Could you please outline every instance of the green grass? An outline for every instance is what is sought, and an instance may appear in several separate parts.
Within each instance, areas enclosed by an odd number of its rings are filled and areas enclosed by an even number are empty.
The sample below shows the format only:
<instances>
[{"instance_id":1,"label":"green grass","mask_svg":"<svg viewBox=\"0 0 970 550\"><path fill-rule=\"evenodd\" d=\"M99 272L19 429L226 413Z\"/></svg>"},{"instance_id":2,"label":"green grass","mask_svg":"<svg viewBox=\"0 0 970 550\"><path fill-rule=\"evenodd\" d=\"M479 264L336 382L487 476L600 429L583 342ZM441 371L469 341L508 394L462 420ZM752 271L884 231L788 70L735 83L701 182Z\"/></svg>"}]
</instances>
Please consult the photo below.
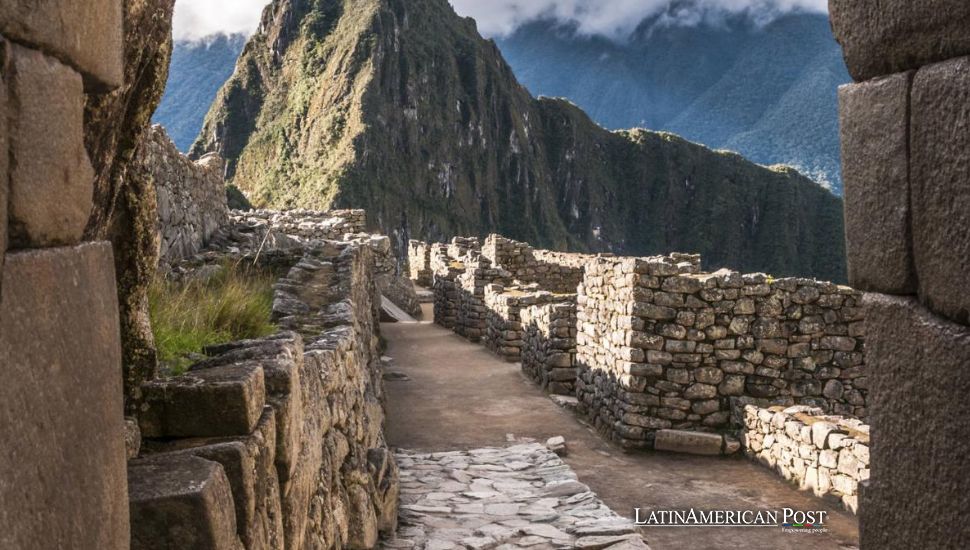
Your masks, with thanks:
<instances>
[{"instance_id":1,"label":"green grass","mask_svg":"<svg viewBox=\"0 0 970 550\"><path fill-rule=\"evenodd\" d=\"M186 283L176 283L160 278L152 284L149 296L151 322L162 370L173 375L182 374L194 362L191 356L202 352L204 346L243 339L263 337L274 333L277 329L271 322L273 295L272 286L276 279L272 274L242 265L226 263L216 275L204 280L193 280Z\"/></svg>"}]
</instances>

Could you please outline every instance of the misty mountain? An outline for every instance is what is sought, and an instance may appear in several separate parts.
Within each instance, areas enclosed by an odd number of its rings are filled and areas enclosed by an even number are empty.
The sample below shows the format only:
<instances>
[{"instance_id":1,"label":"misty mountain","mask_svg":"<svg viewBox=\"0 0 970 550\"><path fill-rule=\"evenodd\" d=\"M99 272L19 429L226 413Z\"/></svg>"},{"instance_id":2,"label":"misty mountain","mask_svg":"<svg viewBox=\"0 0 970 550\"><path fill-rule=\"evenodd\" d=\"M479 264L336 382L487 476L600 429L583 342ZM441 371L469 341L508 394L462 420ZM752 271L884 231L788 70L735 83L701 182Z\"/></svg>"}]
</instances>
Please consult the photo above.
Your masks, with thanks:
<instances>
[{"instance_id":1,"label":"misty mountain","mask_svg":"<svg viewBox=\"0 0 970 550\"><path fill-rule=\"evenodd\" d=\"M496 41L519 79L533 94L568 98L587 111L594 120L610 129L640 126L657 130L666 130L711 147L733 150L760 164L789 164L841 194L836 90L839 85L850 81L838 44L833 39L826 15L797 13L783 16L762 25L743 15L727 16L692 26L661 24L656 17L642 22L637 31L625 41L580 35L573 27L550 21L533 22Z\"/></svg>"},{"instance_id":2,"label":"misty mountain","mask_svg":"<svg viewBox=\"0 0 970 550\"><path fill-rule=\"evenodd\" d=\"M440 242L458 234L483 236L493 231L552 249L646 255L679 250L699 251L711 265L841 281L845 278L841 200L792 169L759 166L734 153L714 151L671 134L644 130L609 132L568 100L535 98L521 85L496 44L479 36L474 20L457 16L446 0L275 0L264 12L260 30L250 38L232 76L219 93L190 155L218 152L227 160L227 177L258 207L365 208L370 226L382 229L401 248L411 237ZM720 79L709 75L712 90Z\"/></svg>"},{"instance_id":3,"label":"misty mountain","mask_svg":"<svg viewBox=\"0 0 970 550\"><path fill-rule=\"evenodd\" d=\"M153 118L153 122L163 125L180 151L187 151L201 130L204 118L215 98L218 91L233 72L236 62L246 43L246 36L239 34L229 35L219 34L200 40L176 41L174 45L168 82L163 99Z\"/></svg>"}]
</instances>

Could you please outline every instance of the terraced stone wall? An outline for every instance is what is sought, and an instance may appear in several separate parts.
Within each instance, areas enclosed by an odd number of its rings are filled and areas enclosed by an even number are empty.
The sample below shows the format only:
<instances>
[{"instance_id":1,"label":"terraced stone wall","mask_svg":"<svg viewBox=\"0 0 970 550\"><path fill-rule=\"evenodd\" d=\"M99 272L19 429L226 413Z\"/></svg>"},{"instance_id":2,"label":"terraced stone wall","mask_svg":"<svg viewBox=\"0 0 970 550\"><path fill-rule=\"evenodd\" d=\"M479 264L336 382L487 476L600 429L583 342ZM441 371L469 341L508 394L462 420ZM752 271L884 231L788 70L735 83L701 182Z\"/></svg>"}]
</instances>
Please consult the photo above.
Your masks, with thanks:
<instances>
[{"instance_id":1,"label":"terraced stone wall","mask_svg":"<svg viewBox=\"0 0 970 550\"><path fill-rule=\"evenodd\" d=\"M142 438L141 456L130 463L133 539L136 548L189 547L203 541L208 548L365 548L375 546L379 533L395 529L399 486L396 465L383 437L384 397L378 350L378 292L374 272L374 251L365 238L349 242L315 241L300 252L302 257L277 286L272 315L284 332L268 338L213 346L206 350L211 357L192 366L187 374L144 384L145 402L139 420Z\"/></svg>"}]
</instances>

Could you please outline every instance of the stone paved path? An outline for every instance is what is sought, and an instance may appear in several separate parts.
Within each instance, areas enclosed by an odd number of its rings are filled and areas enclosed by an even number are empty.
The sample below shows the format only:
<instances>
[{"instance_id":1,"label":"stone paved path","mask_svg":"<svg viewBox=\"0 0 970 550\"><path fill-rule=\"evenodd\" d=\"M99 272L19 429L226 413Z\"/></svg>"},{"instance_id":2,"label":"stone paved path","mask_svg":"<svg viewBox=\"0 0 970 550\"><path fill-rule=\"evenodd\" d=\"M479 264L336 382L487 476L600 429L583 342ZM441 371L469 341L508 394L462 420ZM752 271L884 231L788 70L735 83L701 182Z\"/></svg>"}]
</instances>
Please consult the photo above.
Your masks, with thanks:
<instances>
[{"instance_id":1,"label":"stone paved path","mask_svg":"<svg viewBox=\"0 0 970 550\"><path fill-rule=\"evenodd\" d=\"M818 499L791 486L766 469L741 458L700 457L665 453L625 453L609 444L565 410L557 406L520 373L518 365L502 362L483 347L470 343L435 324L384 324L382 328L393 363L388 369L399 376L388 378L388 440L392 446L424 452L465 450L512 445L523 442L542 442L559 435L566 437L569 453L564 459L583 483L589 486L604 503L622 516L632 517L637 506L646 510L723 509L778 509L782 507L829 511L828 533L807 535L785 534L775 529L645 528L642 535L653 550L805 550L846 550L858 546L858 522L837 504Z\"/></svg>"},{"instance_id":2,"label":"stone paved path","mask_svg":"<svg viewBox=\"0 0 970 550\"><path fill-rule=\"evenodd\" d=\"M624 550L649 550L627 520L606 507L557 455L537 443L508 447L432 453L400 452L397 457L402 479L400 526L397 539L385 542L383 548L441 550L470 548L475 549L498 549L527 548L535 550L572 548Z\"/></svg>"}]
</instances>

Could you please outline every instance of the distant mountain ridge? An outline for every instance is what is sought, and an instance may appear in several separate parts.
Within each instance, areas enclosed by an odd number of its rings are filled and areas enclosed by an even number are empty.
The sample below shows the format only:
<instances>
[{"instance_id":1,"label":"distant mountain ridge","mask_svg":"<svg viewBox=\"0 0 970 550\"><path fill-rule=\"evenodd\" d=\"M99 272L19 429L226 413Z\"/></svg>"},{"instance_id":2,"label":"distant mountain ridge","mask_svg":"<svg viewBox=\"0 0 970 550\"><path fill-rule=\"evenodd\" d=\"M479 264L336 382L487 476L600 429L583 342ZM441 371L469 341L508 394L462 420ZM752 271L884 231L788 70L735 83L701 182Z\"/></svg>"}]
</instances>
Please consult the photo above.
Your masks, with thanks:
<instances>
[{"instance_id":1,"label":"distant mountain ridge","mask_svg":"<svg viewBox=\"0 0 970 550\"><path fill-rule=\"evenodd\" d=\"M660 24L657 17L643 21L636 32L625 41L579 35L574 28L551 21L538 21L522 26L510 36L496 40L520 81L534 94L569 98L587 111L594 120L613 130L637 126L670 131L710 147L734 150L761 164L789 164L841 194L836 87L850 81L838 44L834 41L826 15L793 12L760 25L746 15L728 16L690 26Z\"/></svg>"},{"instance_id":2,"label":"distant mountain ridge","mask_svg":"<svg viewBox=\"0 0 970 550\"><path fill-rule=\"evenodd\" d=\"M227 175L258 207L366 208L369 223L393 237L399 250L412 238L440 241L455 235L484 235L493 231L547 248L643 255L681 250L702 253L710 266L845 280L841 200L793 170L760 167L733 153L716 152L668 133L639 130L609 132L569 101L534 98L517 80L495 43L481 38L472 19L458 17L446 0L275 0L265 9L259 31L248 42L234 72L218 94L191 155L217 151L227 160Z\"/></svg>"},{"instance_id":3,"label":"distant mountain ridge","mask_svg":"<svg viewBox=\"0 0 970 550\"><path fill-rule=\"evenodd\" d=\"M248 38L241 34L218 34L198 40L179 40L174 43L168 83L162 101L154 115L153 122L163 125L180 151L186 152L199 134L206 114L214 100L218 91L233 72L236 62Z\"/></svg>"}]
</instances>

